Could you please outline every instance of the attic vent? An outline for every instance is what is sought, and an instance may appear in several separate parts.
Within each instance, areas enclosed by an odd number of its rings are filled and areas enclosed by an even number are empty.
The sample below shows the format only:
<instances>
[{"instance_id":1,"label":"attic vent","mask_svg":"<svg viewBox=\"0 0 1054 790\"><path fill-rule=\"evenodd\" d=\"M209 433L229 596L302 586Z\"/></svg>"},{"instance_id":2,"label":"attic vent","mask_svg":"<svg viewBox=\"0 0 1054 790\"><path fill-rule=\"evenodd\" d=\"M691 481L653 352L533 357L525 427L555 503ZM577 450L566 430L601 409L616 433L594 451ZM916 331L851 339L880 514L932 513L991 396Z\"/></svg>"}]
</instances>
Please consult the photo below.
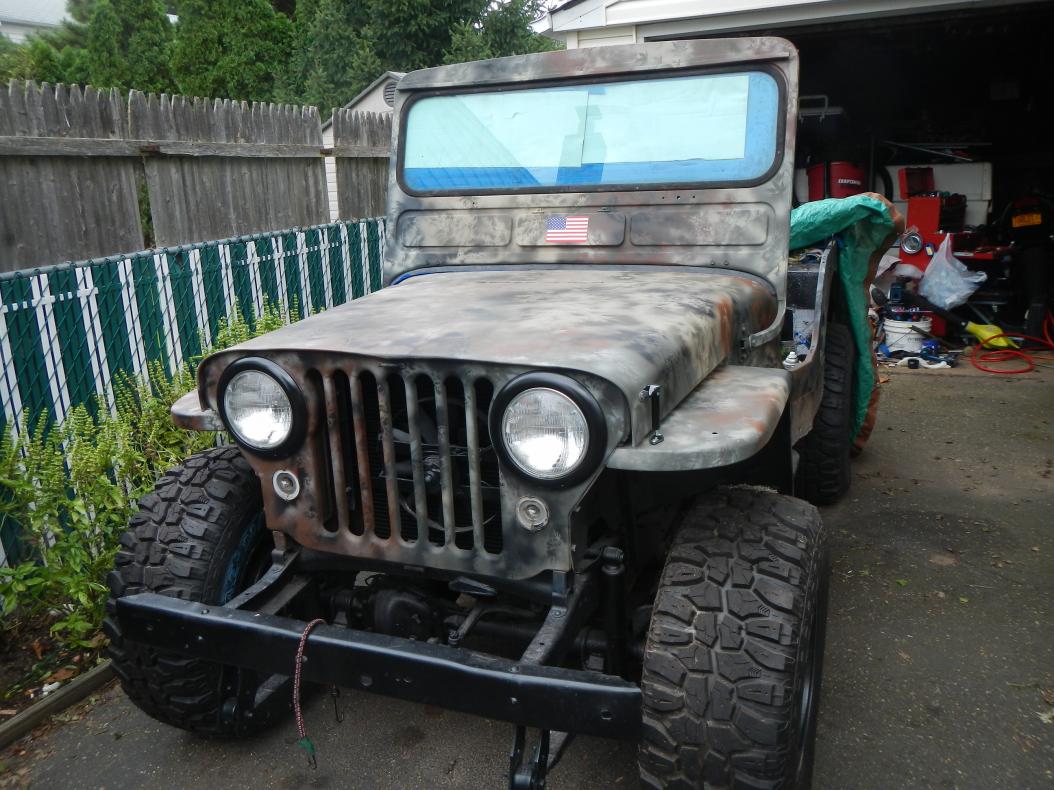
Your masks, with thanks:
<instances>
[{"instance_id":1,"label":"attic vent","mask_svg":"<svg viewBox=\"0 0 1054 790\"><path fill-rule=\"evenodd\" d=\"M396 88L396 81L390 81L384 86L383 93L383 99L388 106L394 106L394 99Z\"/></svg>"}]
</instances>

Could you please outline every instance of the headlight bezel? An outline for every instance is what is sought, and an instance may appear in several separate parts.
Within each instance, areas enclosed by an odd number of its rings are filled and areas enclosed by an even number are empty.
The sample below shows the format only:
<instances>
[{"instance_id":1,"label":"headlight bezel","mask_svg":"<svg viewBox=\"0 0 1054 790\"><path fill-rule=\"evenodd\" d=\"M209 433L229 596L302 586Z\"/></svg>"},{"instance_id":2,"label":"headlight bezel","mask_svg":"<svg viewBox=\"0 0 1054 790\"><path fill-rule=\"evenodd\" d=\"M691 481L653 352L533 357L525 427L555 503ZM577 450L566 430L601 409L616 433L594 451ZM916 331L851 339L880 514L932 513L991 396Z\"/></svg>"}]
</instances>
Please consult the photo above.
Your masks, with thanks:
<instances>
[{"instance_id":1,"label":"headlight bezel","mask_svg":"<svg viewBox=\"0 0 1054 790\"><path fill-rule=\"evenodd\" d=\"M492 443L503 467L521 479L539 487L554 489L568 488L590 478L597 470L603 457L607 443L607 427L602 410L593 394L579 382L565 375L540 371L524 373L510 381L497 393L492 401L488 423ZM525 470L514 460L504 442L503 424L506 411L512 400L525 391L536 388L552 390L570 399L584 416L588 430L588 438L584 454L577 466L563 476L552 478L536 477Z\"/></svg>"},{"instance_id":2,"label":"headlight bezel","mask_svg":"<svg viewBox=\"0 0 1054 790\"><path fill-rule=\"evenodd\" d=\"M288 457L303 443L307 426L307 414L305 398L300 388L285 369L268 359L257 357L244 357L228 365L221 376L217 388L217 408L224 425L240 447L258 457L272 459ZM225 397L227 386L235 376L246 371L253 371L267 375L275 380L289 400L292 418L289 433L281 443L270 448L262 448L253 444L240 435L228 417L226 411Z\"/></svg>"}]
</instances>

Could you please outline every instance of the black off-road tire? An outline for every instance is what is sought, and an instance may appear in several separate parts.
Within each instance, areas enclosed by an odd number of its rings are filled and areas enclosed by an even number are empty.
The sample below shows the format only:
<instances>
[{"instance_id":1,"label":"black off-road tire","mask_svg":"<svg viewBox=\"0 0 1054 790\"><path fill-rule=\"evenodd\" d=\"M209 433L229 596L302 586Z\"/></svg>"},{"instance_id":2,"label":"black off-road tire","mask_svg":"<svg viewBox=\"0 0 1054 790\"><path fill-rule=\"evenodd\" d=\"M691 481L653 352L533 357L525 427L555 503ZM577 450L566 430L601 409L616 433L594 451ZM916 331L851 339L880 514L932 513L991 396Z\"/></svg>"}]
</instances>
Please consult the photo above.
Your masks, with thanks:
<instances>
[{"instance_id":1,"label":"black off-road tire","mask_svg":"<svg viewBox=\"0 0 1054 790\"><path fill-rule=\"evenodd\" d=\"M796 494L816 505L834 504L848 491L851 481L850 458L852 447L853 385L856 350L849 328L842 323L829 323L826 333L823 395L811 431L798 442L799 463L796 481Z\"/></svg>"},{"instance_id":2,"label":"black off-road tire","mask_svg":"<svg viewBox=\"0 0 1054 790\"><path fill-rule=\"evenodd\" d=\"M721 490L694 505L674 540L659 584L643 658L643 733L639 751L641 786L655 788L808 788L811 776L816 708L819 698L829 565L824 528L815 507L800 500L764 491L740 488Z\"/></svg>"},{"instance_id":3,"label":"black off-road tire","mask_svg":"<svg viewBox=\"0 0 1054 790\"><path fill-rule=\"evenodd\" d=\"M269 724L267 715L256 715L250 720L222 717L222 665L150 647L123 637L116 616L116 599L145 591L219 606L254 580L245 578L251 558L266 550L271 538L263 526L261 493L258 478L235 446L208 449L187 459L182 466L165 473L151 493L140 499L140 508L121 539L114 570L108 576L110 595L104 629L110 641L109 654L124 691L135 704L156 720L209 737L226 738L250 734Z\"/></svg>"}]
</instances>

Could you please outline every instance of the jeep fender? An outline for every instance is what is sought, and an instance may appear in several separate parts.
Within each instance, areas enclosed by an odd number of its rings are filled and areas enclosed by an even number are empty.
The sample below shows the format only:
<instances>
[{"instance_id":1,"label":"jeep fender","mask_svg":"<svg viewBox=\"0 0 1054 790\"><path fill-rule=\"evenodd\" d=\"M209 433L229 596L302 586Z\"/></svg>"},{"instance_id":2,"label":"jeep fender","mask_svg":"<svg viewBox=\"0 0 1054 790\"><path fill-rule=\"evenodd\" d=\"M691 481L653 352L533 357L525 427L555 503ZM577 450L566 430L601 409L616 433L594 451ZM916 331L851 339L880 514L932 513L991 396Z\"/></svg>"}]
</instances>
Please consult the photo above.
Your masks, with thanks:
<instances>
[{"instance_id":1,"label":"jeep fender","mask_svg":"<svg viewBox=\"0 0 1054 790\"><path fill-rule=\"evenodd\" d=\"M810 429L822 396L824 354L831 287L838 262L838 247L832 241L823 253L819 265L806 271L792 271L788 304L791 309L807 309L813 312L811 347L813 351L805 362L792 369L725 365L715 370L662 421L657 431L662 440L654 444L647 439L635 445L616 448L606 463L609 468L651 472L693 471L723 467L752 458L768 445L789 407L789 433L787 449Z\"/></svg>"},{"instance_id":2,"label":"jeep fender","mask_svg":"<svg viewBox=\"0 0 1054 790\"><path fill-rule=\"evenodd\" d=\"M791 390L791 373L781 368L776 369L727 365L714 371L662 421L658 429L663 441L653 444L648 439L637 445L617 448L608 459L608 468L638 471L687 471L721 467L751 458L764 448L774 433L787 406Z\"/></svg>"}]
</instances>

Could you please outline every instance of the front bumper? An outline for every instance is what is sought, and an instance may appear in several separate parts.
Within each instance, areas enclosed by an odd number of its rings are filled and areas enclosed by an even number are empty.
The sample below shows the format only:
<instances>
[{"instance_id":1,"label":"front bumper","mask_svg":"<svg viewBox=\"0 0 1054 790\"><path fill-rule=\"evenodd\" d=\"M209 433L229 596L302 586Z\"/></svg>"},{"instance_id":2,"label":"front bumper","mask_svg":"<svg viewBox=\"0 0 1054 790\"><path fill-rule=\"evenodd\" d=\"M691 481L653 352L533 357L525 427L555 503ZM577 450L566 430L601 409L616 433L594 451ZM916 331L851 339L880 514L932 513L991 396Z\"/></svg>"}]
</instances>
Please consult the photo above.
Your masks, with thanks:
<instances>
[{"instance_id":1,"label":"front bumper","mask_svg":"<svg viewBox=\"0 0 1054 790\"><path fill-rule=\"evenodd\" d=\"M641 691L636 685L617 677L501 658L469 650L323 624L312 631L307 644L302 672L306 680L351 688L542 729L632 740L638 738L641 719ZM117 614L125 638L183 654L253 671L263 676L291 676L299 641L307 623L291 618L223 606L209 606L144 592L117 600Z\"/></svg>"}]
</instances>

